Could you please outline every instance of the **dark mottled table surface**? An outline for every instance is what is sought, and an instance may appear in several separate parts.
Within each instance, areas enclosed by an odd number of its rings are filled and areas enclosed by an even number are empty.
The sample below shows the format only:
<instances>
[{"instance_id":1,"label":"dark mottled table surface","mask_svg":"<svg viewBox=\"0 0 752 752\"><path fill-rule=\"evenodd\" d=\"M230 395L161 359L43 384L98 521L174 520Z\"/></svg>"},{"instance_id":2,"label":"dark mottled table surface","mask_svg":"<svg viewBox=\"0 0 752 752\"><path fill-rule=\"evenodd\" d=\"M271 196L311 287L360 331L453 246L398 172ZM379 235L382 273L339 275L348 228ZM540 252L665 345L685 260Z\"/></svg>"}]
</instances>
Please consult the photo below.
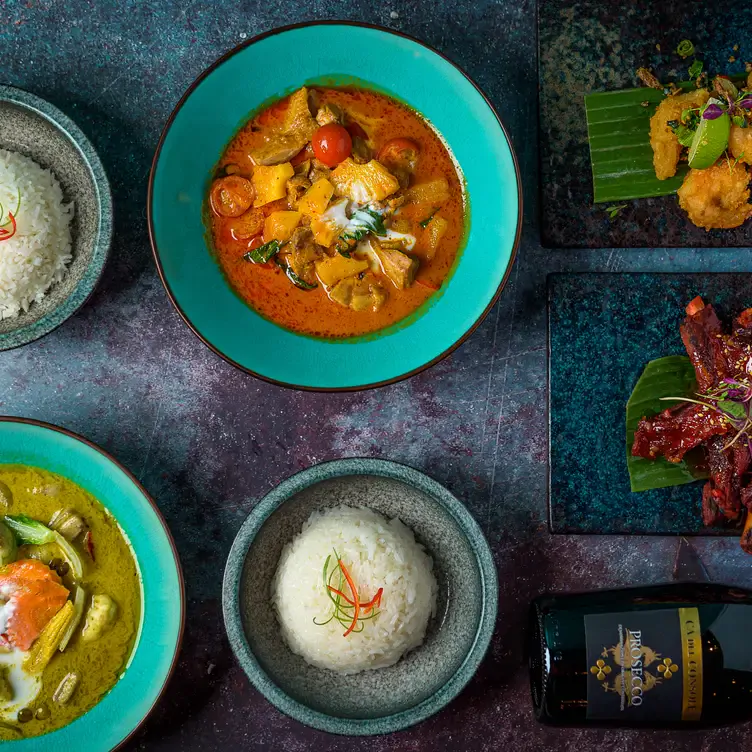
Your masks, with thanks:
<instances>
[{"instance_id":1,"label":"dark mottled table surface","mask_svg":"<svg viewBox=\"0 0 752 752\"><path fill-rule=\"evenodd\" d=\"M157 500L175 536L187 578L187 627L182 657L167 694L129 750L267 749L272 750L526 750L641 749L721 751L752 748L745 728L700 733L547 730L531 720L521 635L528 599L548 588L589 588L661 581L671 578L676 538L549 536L546 525L546 275L547 271L644 270L750 271L752 250L602 250L558 252L541 248L538 209L536 11L533 0L480 0L473 2L310 0L301 4L209 1L0 0L0 80L47 98L75 119L99 149L112 183L116 208L116 236L112 259L94 297L78 315L45 339L19 350L0 354L0 412L59 423L96 441L131 468ZM347 18L383 24L427 40L463 67L483 87L511 131L525 184L526 222L519 257L500 302L466 344L446 361L410 381L379 390L352 395L295 393L261 383L227 366L193 337L168 302L152 263L145 223L146 178L161 128L185 87L215 58L249 36L282 24L316 18ZM435 718L392 737L352 740L309 730L276 712L251 686L230 653L221 621L220 586L224 562L237 529L257 498L286 475L315 462L350 455L372 455L406 462L434 476L464 501L488 535L498 565L501 592L497 632L485 663L460 697ZM734 539L702 538L695 543L713 579L752 586L752 567Z\"/></svg>"}]
</instances>

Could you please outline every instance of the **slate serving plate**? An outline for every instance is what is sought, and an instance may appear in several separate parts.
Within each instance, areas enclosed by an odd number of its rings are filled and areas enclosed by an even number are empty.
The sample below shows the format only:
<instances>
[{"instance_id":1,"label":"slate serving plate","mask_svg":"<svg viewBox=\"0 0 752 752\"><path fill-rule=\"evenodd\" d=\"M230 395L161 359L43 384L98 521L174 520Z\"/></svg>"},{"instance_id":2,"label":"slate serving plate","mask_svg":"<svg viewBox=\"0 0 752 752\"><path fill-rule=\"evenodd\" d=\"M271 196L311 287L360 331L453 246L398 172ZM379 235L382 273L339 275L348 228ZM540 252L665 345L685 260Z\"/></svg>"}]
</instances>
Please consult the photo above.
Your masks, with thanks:
<instances>
[{"instance_id":1,"label":"slate serving plate","mask_svg":"<svg viewBox=\"0 0 752 752\"><path fill-rule=\"evenodd\" d=\"M639 66L651 67L663 80L686 78L686 71L693 58L684 61L674 52L680 40L691 39L707 71L729 74L744 73L744 61L752 59L752 7L735 4L722 13L714 3L687 2L683 0L636 0L627 4L619 0L547 0L539 3L539 67L540 99L542 242L548 247L746 247L752 245L752 222L738 229L707 232L691 224L673 196L631 201L614 222L609 220L604 204L593 206L592 181L583 96L594 91L615 90L639 85L634 73Z\"/></svg>"},{"instance_id":2,"label":"slate serving plate","mask_svg":"<svg viewBox=\"0 0 752 752\"><path fill-rule=\"evenodd\" d=\"M223 612L231 647L255 687L279 709L307 725L337 734L368 735L393 732L420 722L437 712L455 697L475 673L489 645L496 619L498 583L493 558L482 532L461 502L434 480L407 466L382 460L352 458L315 465L282 482L257 504L240 530L229 555L223 583ZM283 547L299 533L312 511L339 505L368 507L390 518L400 517L432 557L438 586L437 607L422 644L391 667L344 676L310 666L285 645L270 599L270 587Z\"/></svg>"},{"instance_id":3,"label":"slate serving plate","mask_svg":"<svg viewBox=\"0 0 752 752\"><path fill-rule=\"evenodd\" d=\"M549 476L549 524L553 533L663 534L738 535L738 531L703 527L701 517L702 482L632 494L626 466L625 407L632 390L647 361L664 356L686 354L678 331L687 302L699 294L727 321L752 303L752 274L590 274L555 274L548 276L550 461Z\"/></svg>"},{"instance_id":4,"label":"slate serving plate","mask_svg":"<svg viewBox=\"0 0 752 752\"><path fill-rule=\"evenodd\" d=\"M44 298L16 317L0 320L0 351L25 345L53 331L84 305L92 293L100 278L109 254L112 235L112 201L109 184L102 164L93 146L75 123L53 105L30 93L9 86L0 86L0 148L25 155L53 173L61 186L65 201L74 203L74 214L71 227L73 258L63 279L52 286Z\"/></svg>"}]
</instances>

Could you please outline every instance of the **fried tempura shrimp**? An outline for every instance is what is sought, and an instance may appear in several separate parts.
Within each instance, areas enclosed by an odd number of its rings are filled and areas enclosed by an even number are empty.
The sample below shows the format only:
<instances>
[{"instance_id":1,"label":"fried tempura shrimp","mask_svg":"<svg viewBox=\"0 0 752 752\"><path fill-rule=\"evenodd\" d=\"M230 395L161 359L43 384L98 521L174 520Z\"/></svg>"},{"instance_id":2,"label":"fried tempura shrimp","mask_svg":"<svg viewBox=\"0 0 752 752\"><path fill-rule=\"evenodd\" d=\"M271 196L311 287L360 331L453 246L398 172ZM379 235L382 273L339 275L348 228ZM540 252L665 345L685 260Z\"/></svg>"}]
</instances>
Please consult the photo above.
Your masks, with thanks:
<instances>
[{"instance_id":1,"label":"fried tempura shrimp","mask_svg":"<svg viewBox=\"0 0 752 752\"><path fill-rule=\"evenodd\" d=\"M734 157L738 160L752 165L752 127L742 128L734 124L731 128L729 139L729 149Z\"/></svg>"},{"instance_id":2,"label":"fried tempura shrimp","mask_svg":"<svg viewBox=\"0 0 752 752\"><path fill-rule=\"evenodd\" d=\"M678 192L680 206L686 211L690 219L695 225L707 229L726 229L738 227L749 217L752 207L748 202L750 197L749 176L746 165L722 158L716 165L704 170L690 170Z\"/></svg>"},{"instance_id":3,"label":"fried tempura shrimp","mask_svg":"<svg viewBox=\"0 0 752 752\"><path fill-rule=\"evenodd\" d=\"M680 120L683 110L696 108L701 106L708 100L710 95L704 88L687 93L668 97L660 103L650 122L650 139L654 154L654 166L657 178L663 180L675 176L682 148L668 122L674 120Z\"/></svg>"}]
</instances>

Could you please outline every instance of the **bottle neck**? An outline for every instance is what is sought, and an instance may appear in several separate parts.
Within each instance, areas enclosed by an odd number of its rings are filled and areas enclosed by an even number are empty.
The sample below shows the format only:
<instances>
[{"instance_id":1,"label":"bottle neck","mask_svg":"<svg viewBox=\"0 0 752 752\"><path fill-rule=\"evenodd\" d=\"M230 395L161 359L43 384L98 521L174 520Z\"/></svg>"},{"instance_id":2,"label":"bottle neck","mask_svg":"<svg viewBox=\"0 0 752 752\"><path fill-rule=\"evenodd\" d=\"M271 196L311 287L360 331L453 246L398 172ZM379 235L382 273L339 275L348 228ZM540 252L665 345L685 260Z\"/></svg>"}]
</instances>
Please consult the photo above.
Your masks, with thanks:
<instances>
[{"instance_id":1,"label":"bottle neck","mask_svg":"<svg viewBox=\"0 0 752 752\"><path fill-rule=\"evenodd\" d=\"M544 706L547 681L550 670L550 655L545 640L541 615L534 602L529 611L529 639L528 643L529 654L528 659L531 682L531 688L532 700L536 716L540 715Z\"/></svg>"}]
</instances>

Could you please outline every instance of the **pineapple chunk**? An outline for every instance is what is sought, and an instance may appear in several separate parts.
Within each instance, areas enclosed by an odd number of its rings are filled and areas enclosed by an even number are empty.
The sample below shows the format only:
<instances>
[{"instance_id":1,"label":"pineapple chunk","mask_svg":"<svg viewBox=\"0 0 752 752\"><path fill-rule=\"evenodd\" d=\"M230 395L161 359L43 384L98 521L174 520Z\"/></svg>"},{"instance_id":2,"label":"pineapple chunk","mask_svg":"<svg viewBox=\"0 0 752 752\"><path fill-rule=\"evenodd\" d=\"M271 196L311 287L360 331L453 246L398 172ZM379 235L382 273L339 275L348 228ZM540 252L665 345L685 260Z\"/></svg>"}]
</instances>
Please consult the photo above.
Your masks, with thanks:
<instances>
[{"instance_id":1,"label":"pineapple chunk","mask_svg":"<svg viewBox=\"0 0 752 752\"><path fill-rule=\"evenodd\" d=\"M348 202L346 198L330 206L324 213L319 216L311 218L311 227L316 243L323 246L328 247L334 244L337 239L345 230L349 222L346 212Z\"/></svg>"},{"instance_id":2,"label":"pineapple chunk","mask_svg":"<svg viewBox=\"0 0 752 752\"><path fill-rule=\"evenodd\" d=\"M252 181L256 194L256 199L253 207L259 207L279 199L286 197L286 183L294 174L294 169L289 162L272 166L258 165L253 170Z\"/></svg>"},{"instance_id":3,"label":"pineapple chunk","mask_svg":"<svg viewBox=\"0 0 752 752\"><path fill-rule=\"evenodd\" d=\"M329 202L334 192L334 187L328 180L322 178L314 183L301 198L298 204L298 209L303 213L307 215L312 216L323 214L326 210Z\"/></svg>"},{"instance_id":4,"label":"pineapple chunk","mask_svg":"<svg viewBox=\"0 0 752 752\"><path fill-rule=\"evenodd\" d=\"M400 186L398 180L379 162L373 159L365 164L356 164L351 158L347 158L332 172L331 179L337 195L345 196L360 204L383 200L398 190Z\"/></svg>"},{"instance_id":5,"label":"pineapple chunk","mask_svg":"<svg viewBox=\"0 0 752 752\"><path fill-rule=\"evenodd\" d=\"M281 242L285 242L290 239L294 231L300 222L302 215L300 211L277 211L270 214L264 222L263 239L265 243L275 240Z\"/></svg>"},{"instance_id":6,"label":"pineapple chunk","mask_svg":"<svg viewBox=\"0 0 752 752\"><path fill-rule=\"evenodd\" d=\"M354 276L369 269L368 261L363 259L347 258L340 255L331 257L327 257L315 263L316 274L324 286L331 288L342 280L348 277Z\"/></svg>"},{"instance_id":7,"label":"pineapple chunk","mask_svg":"<svg viewBox=\"0 0 752 752\"><path fill-rule=\"evenodd\" d=\"M430 181L425 183L418 184L407 189L404 193L406 203L419 204L425 203L437 205L445 202L450 199L448 181L442 177Z\"/></svg>"},{"instance_id":8,"label":"pineapple chunk","mask_svg":"<svg viewBox=\"0 0 752 752\"><path fill-rule=\"evenodd\" d=\"M431 260L434 256L442 239L447 231L449 224L447 220L440 216L435 216L429 223L424 232L422 244L425 250L425 256L427 260Z\"/></svg>"}]
</instances>

